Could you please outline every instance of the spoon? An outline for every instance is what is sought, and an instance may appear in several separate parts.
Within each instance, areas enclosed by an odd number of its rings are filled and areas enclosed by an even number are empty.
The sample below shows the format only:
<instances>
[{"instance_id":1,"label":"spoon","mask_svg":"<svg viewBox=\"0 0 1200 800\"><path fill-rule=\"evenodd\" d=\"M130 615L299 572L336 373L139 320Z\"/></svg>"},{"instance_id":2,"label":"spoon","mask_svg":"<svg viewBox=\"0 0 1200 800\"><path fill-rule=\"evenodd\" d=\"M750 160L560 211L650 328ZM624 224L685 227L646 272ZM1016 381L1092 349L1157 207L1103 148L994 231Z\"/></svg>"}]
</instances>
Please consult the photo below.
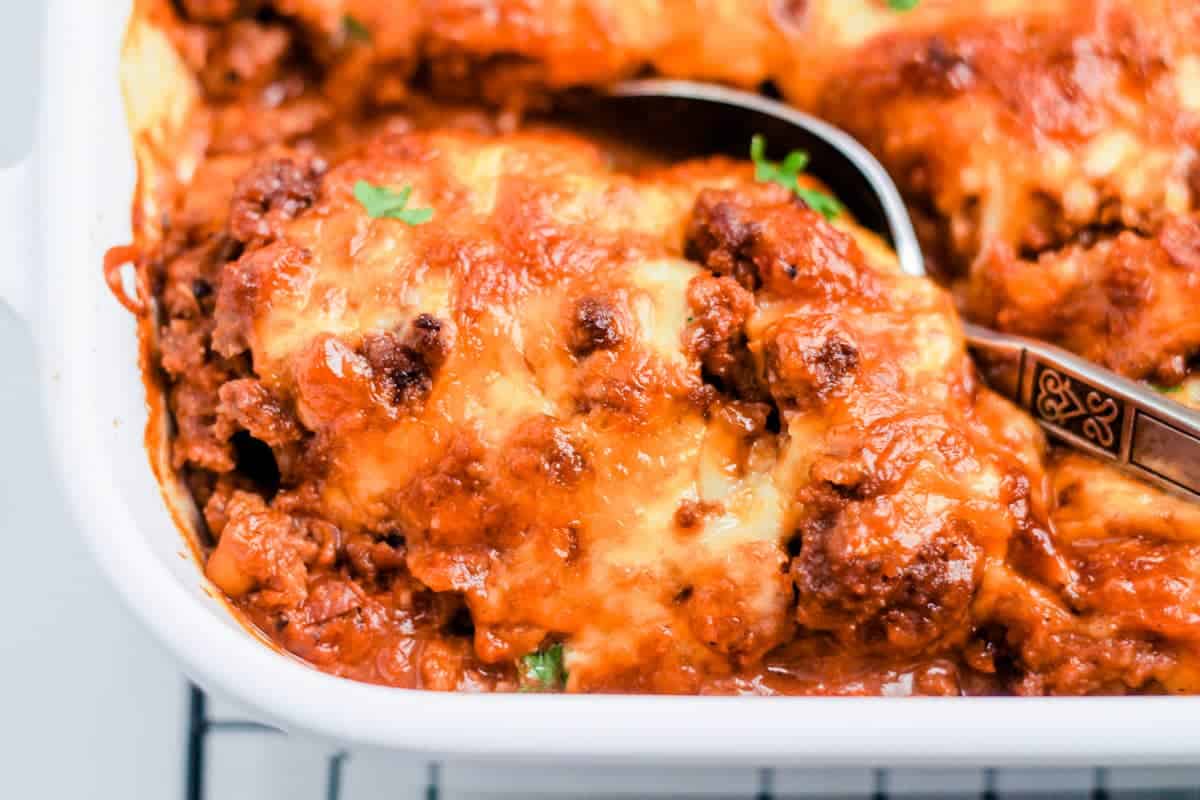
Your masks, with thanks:
<instances>
[{"instance_id":1,"label":"spoon","mask_svg":"<svg viewBox=\"0 0 1200 800\"><path fill-rule=\"evenodd\" d=\"M783 152L802 148L812 156L807 171L821 179L865 226L890 240L903 271L914 276L926 276L923 254L900 192L880 163L855 138L826 122L760 95L700 82L652 79L620 83L601 96L589 96L586 113L592 125L598 125L628 142L647 144L670 159L721 153L743 157L753 134L760 134ZM1055 346L964 322L965 337L971 349L1015 366L1016 382L1008 390L997 386L1055 438L1188 499L1200 501L1200 414L1143 386Z\"/></svg>"}]
</instances>

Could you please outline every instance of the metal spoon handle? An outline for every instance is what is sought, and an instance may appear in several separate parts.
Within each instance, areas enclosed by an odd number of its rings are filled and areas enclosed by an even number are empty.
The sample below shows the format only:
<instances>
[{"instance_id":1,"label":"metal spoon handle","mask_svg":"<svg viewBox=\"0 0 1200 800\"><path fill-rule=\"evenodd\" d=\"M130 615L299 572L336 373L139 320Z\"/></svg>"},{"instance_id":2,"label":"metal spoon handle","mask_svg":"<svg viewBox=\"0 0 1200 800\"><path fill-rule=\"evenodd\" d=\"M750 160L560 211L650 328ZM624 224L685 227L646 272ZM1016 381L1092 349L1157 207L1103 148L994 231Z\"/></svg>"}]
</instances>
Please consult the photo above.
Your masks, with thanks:
<instances>
[{"instance_id":1,"label":"metal spoon handle","mask_svg":"<svg viewBox=\"0 0 1200 800\"><path fill-rule=\"evenodd\" d=\"M1141 385L1112 373L1058 347L1020 337L999 333L965 322L966 337L971 348L1016 364L1015 392L1011 399L1033 416L1048 433L1092 455L1115 464L1147 480L1191 500L1200 500L1200 414Z\"/></svg>"}]
</instances>

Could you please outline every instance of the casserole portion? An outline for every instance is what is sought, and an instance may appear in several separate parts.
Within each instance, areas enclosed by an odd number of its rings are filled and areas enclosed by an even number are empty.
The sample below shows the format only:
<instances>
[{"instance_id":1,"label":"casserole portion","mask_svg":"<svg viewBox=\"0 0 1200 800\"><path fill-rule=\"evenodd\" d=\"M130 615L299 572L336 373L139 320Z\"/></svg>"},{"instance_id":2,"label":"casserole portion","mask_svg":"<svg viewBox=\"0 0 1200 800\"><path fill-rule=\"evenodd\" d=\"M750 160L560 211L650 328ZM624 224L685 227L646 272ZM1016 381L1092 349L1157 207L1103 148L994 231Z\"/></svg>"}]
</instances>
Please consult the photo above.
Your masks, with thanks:
<instances>
[{"instance_id":1,"label":"casserole portion","mask_svg":"<svg viewBox=\"0 0 1200 800\"><path fill-rule=\"evenodd\" d=\"M901 275L879 243L844 222L840 231L779 186L754 184L748 166L709 161L631 176L612 172L593 145L564 134L435 133L382 135L335 168L302 151L260 161L236 181L227 228L200 249L210 277L189 271L165 288L197 300L205 351L194 346L197 329L165 332L162 362L176 382L177 464L194 467L214 548L207 575L280 644L324 667L369 680L437 688L516 687L523 658L562 644L567 689L586 691L778 691L808 687L794 668L826 657L848 681L870 680L877 667L952 656L972 639L972 606L1008 568L1009 542L1041 526L1030 472L1037 469L1037 438L1029 424L976 383L947 295L930 283ZM405 195L405 209L379 215L376 197ZM216 402L196 416L181 398L196 393ZM212 292L196 298L197 280L211 280ZM954 673L939 684L957 690Z\"/></svg>"},{"instance_id":2,"label":"casserole portion","mask_svg":"<svg viewBox=\"0 0 1200 800\"><path fill-rule=\"evenodd\" d=\"M526 124L517 112L562 86L655 70L751 84L773 76L793 98L853 124L895 129L916 106L978 130L991 95L929 107L911 70L899 92L874 94L874 81L909 48L959 35L997 36L1044 18L1022 3L992 2L979 22L932 1L905 15L877 3L688 3L675 14L641 4L425 2L418 10L373 2L181 0L180 5L143 0L131 31L126 79L142 177L135 219L147 365L174 425L160 477L177 476L202 512L195 521L208 578L273 642L330 673L394 686L474 690L948 694L1195 691L1197 510L1077 457L1049 454L1032 422L982 387L966 354L950 293L899 273L889 252L844 213L827 219L744 163L717 160L666 166L569 132ZM962 306L979 318L1056 339L1139 377L1187 374L1190 235L1183 221L1106 241L1071 234L1035 262L1004 226L956 240L958 209L933 204L927 236L952 256ZM947 186L999 152L945 150L928 134L913 149L959 160L937 173ZM1046 139L1038 134L1002 150L1018 163L1036 162ZM988 201L1019 217L1031 194L1017 184ZM845 55L880 47L883 66L857 68ZM465 97L504 101L506 112L451 104ZM910 198L927 202L910 174Z\"/></svg>"}]
</instances>

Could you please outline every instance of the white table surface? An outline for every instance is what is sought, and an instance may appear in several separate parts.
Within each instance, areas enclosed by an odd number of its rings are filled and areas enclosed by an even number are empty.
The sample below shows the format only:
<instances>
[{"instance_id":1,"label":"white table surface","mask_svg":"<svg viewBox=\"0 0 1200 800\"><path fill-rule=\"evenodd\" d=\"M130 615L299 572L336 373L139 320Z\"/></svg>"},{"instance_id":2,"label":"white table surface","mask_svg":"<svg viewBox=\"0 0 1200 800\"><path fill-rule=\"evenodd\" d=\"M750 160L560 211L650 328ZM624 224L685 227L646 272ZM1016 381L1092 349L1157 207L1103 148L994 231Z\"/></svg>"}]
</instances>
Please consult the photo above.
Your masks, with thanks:
<instances>
[{"instance_id":1,"label":"white table surface","mask_svg":"<svg viewBox=\"0 0 1200 800\"><path fill-rule=\"evenodd\" d=\"M46 456L29 329L4 306L0 307L0 423L4 445L0 450L0 565L0 607L7 613L0 637L0 798L120 798L124 800L183 798L189 686L173 662L126 613L87 555L66 512L59 481ZM427 797L432 777L442 798L650 796L754 797L869 796L880 789L901 796L978 797L986 790L996 797L1085 797L1096 784L1096 770L897 770L884 773L869 769L827 771L754 769L590 768L559 764L503 767L466 763L431 764L389 753L352 753L343 764L340 798L374 800ZM325 799L329 748L281 735L217 730L207 738L206 797L221 800ZM38 81L35 67L42 12L39 0L0 0L5 21L0 30L0 167L17 160L30 150ZM1169 788L1173 797L1200 797L1200 778L1200 769L1183 767L1173 770L1117 770L1098 773L1115 797L1160 797ZM209 712L218 720L244 717L237 708L212 700Z\"/></svg>"}]
</instances>

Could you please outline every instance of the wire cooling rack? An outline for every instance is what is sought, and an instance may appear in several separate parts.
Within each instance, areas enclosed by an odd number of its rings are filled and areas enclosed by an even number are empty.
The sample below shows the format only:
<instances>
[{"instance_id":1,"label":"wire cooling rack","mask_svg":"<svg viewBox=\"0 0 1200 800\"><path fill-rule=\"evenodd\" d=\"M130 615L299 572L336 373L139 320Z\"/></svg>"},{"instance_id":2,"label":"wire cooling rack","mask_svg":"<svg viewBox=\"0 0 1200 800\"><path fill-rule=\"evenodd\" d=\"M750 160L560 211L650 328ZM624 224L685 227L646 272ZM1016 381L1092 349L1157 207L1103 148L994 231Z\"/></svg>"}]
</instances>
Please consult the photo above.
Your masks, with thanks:
<instances>
[{"instance_id":1,"label":"wire cooling rack","mask_svg":"<svg viewBox=\"0 0 1200 800\"><path fill-rule=\"evenodd\" d=\"M1200 800L1200 766L1165 769L954 769L950 770L733 768L628 767L547 764L509 765L428 761L393 753L338 750L292 737L250 718L238 709L210 699L194 685L189 690L185 800L453 800L617 798L729 798L733 800L786 800L806 798L857 800L932 798L943 800Z\"/></svg>"}]
</instances>

